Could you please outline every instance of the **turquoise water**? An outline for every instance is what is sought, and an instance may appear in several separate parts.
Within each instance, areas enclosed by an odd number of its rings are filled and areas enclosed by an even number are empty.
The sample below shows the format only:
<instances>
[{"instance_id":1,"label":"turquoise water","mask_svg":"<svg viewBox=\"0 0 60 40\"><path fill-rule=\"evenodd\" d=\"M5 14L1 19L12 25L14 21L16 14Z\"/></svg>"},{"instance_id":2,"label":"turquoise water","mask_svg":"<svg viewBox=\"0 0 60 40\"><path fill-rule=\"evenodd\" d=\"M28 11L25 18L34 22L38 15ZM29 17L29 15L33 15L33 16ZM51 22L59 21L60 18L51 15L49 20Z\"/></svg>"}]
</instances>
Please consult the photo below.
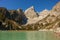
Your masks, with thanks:
<instances>
[{"instance_id":1,"label":"turquoise water","mask_svg":"<svg viewBox=\"0 0 60 40\"><path fill-rule=\"evenodd\" d=\"M53 32L45 31L47 32L37 31L20 31L22 32L16 31L0 31L0 40L59 40L59 38L56 38L56 37Z\"/></svg>"}]
</instances>

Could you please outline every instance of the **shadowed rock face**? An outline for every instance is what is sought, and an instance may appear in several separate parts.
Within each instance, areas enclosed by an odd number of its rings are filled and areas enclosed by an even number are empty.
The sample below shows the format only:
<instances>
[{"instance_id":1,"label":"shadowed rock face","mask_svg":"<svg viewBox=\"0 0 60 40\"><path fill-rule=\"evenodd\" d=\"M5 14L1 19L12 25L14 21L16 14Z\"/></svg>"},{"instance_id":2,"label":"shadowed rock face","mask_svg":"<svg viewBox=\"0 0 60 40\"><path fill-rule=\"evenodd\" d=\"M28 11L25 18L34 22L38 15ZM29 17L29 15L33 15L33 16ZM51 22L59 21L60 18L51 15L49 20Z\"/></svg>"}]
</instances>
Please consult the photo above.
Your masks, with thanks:
<instances>
[{"instance_id":1,"label":"shadowed rock face","mask_svg":"<svg viewBox=\"0 0 60 40\"><path fill-rule=\"evenodd\" d=\"M23 10L22 12L22 9L18 9L16 10L11 10L9 11L11 16L11 19L15 21L20 24L25 24L27 21L26 15L25 17Z\"/></svg>"},{"instance_id":2,"label":"shadowed rock face","mask_svg":"<svg viewBox=\"0 0 60 40\"><path fill-rule=\"evenodd\" d=\"M10 11L11 19L16 21L17 16L19 16L19 15L16 10L10 10L9 13Z\"/></svg>"},{"instance_id":3,"label":"shadowed rock face","mask_svg":"<svg viewBox=\"0 0 60 40\"><path fill-rule=\"evenodd\" d=\"M0 7L0 13L3 14L6 18L10 19L10 14L6 8Z\"/></svg>"},{"instance_id":4,"label":"shadowed rock face","mask_svg":"<svg viewBox=\"0 0 60 40\"><path fill-rule=\"evenodd\" d=\"M21 22L22 22L22 24L26 24L28 19L27 18L23 11L22 11L22 9L17 9L17 11L18 13L21 17L22 18L22 21ZM20 17L18 16L18 17ZM19 19L19 18L18 19Z\"/></svg>"},{"instance_id":5,"label":"shadowed rock face","mask_svg":"<svg viewBox=\"0 0 60 40\"><path fill-rule=\"evenodd\" d=\"M13 29L14 28L14 29L17 29L19 25L25 24L27 22L27 19L23 12L21 9L18 9L18 10L9 10L9 11L6 8L0 7L0 20L1 22L0 23L1 26L0 28L6 29L5 28L8 29L9 28L10 29L10 28ZM7 24L3 25L2 23L5 22ZM15 28L14 27L13 25L17 25ZM12 21L9 21L12 20ZM10 25L10 24L12 24ZM20 24L18 25L18 24ZM13 23L13 24L12 23ZM1 29L2 30L2 29Z\"/></svg>"}]
</instances>

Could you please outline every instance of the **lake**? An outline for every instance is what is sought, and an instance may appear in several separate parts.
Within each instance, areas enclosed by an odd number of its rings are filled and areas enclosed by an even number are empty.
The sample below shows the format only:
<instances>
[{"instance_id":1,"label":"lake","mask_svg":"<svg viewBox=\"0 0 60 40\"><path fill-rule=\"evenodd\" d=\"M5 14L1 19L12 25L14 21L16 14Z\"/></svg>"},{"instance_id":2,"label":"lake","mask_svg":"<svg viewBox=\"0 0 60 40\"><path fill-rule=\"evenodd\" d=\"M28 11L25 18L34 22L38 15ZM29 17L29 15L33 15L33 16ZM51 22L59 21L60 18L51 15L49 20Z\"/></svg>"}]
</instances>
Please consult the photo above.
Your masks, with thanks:
<instances>
[{"instance_id":1,"label":"lake","mask_svg":"<svg viewBox=\"0 0 60 40\"><path fill-rule=\"evenodd\" d=\"M54 33L55 32L49 31L0 31L0 40L60 40L60 38L57 38Z\"/></svg>"}]
</instances>

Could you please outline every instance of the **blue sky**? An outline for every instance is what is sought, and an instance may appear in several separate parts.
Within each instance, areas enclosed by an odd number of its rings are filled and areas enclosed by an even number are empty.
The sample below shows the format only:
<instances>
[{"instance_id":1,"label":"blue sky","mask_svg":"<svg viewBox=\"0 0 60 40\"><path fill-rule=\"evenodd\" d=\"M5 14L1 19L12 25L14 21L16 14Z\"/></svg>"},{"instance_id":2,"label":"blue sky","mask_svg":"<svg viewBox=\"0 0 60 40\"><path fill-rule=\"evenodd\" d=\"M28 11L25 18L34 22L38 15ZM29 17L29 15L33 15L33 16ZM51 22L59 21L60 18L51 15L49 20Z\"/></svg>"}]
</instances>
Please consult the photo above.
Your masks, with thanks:
<instances>
[{"instance_id":1,"label":"blue sky","mask_svg":"<svg viewBox=\"0 0 60 40\"><path fill-rule=\"evenodd\" d=\"M60 0L0 0L0 7L4 7L10 10L13 10L11 9L15 10L19 8L23 9L24 10L25 10L30 7L33 6L34 6L35 10L35 11L39 12L45 9L46 9L50 10L56 3L60 1Z\"/></svg>"}]
</instances>

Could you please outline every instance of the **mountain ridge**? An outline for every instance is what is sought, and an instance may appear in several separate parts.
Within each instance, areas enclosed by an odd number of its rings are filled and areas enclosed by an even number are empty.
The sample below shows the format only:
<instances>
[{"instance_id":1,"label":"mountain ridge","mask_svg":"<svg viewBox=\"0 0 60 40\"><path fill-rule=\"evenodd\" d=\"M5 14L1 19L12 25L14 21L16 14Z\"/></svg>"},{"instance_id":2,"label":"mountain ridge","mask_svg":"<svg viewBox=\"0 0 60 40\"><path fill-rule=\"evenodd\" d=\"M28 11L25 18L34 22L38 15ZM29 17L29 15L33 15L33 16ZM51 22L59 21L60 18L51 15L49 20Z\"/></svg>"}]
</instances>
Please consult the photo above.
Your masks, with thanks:
<instances>
[{"instance_id":1,"label":"mountain ridge","mask_svg":"<svg viewBox=\"0 0 60 40\"><path fill-rule=\"evenodd\" d=\"M53 10L50 10L46 9L40 12L40 14L35 11L33 6L32 6L23 12L23 10L22 9L12 10L7 10L6 8L2 7L0 7L0 30L34 30L47 29L52 29L60 27L60 20L59 22L60 18L60 2L59 2L51 9ZM57 25L57 26L56 27L56 25Z\"/></svg>"}]
</instances>

